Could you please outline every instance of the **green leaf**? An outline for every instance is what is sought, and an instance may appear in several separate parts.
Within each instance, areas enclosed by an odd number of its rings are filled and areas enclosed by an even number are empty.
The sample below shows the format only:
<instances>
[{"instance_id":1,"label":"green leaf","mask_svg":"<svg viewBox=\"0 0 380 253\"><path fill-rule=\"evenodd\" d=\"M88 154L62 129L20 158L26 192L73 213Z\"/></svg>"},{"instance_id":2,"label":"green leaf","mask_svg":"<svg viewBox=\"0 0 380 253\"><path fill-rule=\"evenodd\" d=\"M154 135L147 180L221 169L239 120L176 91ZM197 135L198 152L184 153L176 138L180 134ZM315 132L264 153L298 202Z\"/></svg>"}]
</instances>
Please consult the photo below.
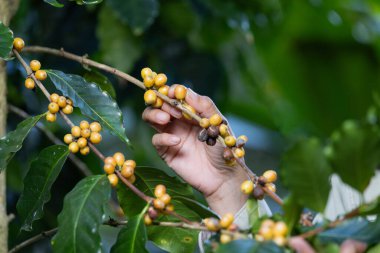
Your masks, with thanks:
<instances>
[{"instance_id":1,"label":"green leaf","mask_svg":"<svg viewBox=\"0 0 380 253\"><path fill-rule=\"evenodd\" d=\"M259 219L259 208L258 203L256 199L251 198L247 200L247 209L249 216L249 225L252 227Z\"/></svg>"},{"instance_id":2,"label":"green leaf","mask_svg":"<svg viewBox=\"0 0 380 253\"><path fill-rule=\"evenodd\" d=\"M222 244L217 248L216 253L229 253L233 252L246 253L263 253L261 252L270 253L280 253L285 251L272 242L266 242L260 243L254 240L250 239L245 239L247 240L235 240L231 242L226 244Z\"/></svg>"},{"instance_id":3,"label":"green leaf","mask_svg":"<svg viewBox=\"0 0 380 253\"><path fill-rule=\"evenodd\" d=\"M109 130L123 141L129 145L129 141L125 134L125 129L123 125L123 118L122 113L116 102L113 100L107 92L103 91L94 83L87 82L85 79L77 75L66 74L57 70L47 70L48 76L54 84L56 88L62 92L64 96L70 97L73 100L74 106L79 107L82 113L88 116L94 120L99 121L101 125Z\"/></svg>"},{"instance_id":4,"label":"green leaf","mask_svg":"<svg viewBox=\"0 0 380 253\"><path fill-rule=\"evenodd\" d=\"M176 200L180 201L181 203L185 205L190 209L197 213L201 218L214 217L218 217L218 215L206 206L193 199L187 197L179 196L174 196L173 199Z\"/></svg>"},{"instance_id":5,"label":"green leaf","mask_svg":"<svg viewBox=\"0 0 380 253\"><path fill-rule=\"evenodd\" d=\"M284 154L281 169L284 185L288 187L300 205L310 208L316 211L322 212L324 209L327 202L329 193L331 186L329 181L329 177L331 173L331 169L324 154L320 142L315 137L310 139L302 140L298 142Z\"/></svg>"},{"instance_id":6,"label":"green leaf","mask_svg":"<svg viewBox=\"0 0 380 253\"><path fill-rule=\"evenodd\" d=\"M113 9L115 13L123 22L127 24L134 30L137 35L141 33L152 24L159 13L159 2L156 0L127 0L129 1L121 0L108 0L107 2L112 9Z\"/></svg>"},{"instance_id":7,"label":"green leaf","mask_svg":"<svg viewBox=\"0 0 380 253\"><path fill-rule=\"evenodd\" d=\"M101 90L105 91L114 99L116 99L116 93L114 88L112 84L108 78L104 75L98 71L91 69L91 70L86 72L83 77L88 82L95 83L99 86Z\"/></svg>"},{"instance_id":8,"label":"green leaf","mask_svg":"<svg viewBox=\"0 0 380 253\"><path fill-rule=\"evenodd\" d=\"M378 244L369 249L367 253L379 253L380 251L380 244Z\"/></svg>"},{"instance_id":9,"label":"green leaf","mask_svg":"<svg viewBox=\"0 0 380 253\"><path fill-rule=\"evenodd\" d=\"M0 58L5 60L8 59L13 47L13 32L6 26L0 21Z\"/></svg>"},{"instance_id":10,"label":"green leaf","mask_svg":"<svg viewBox=\"0 0 380 253\"><path fill-rule=\"evenodd\" d=\"M297 202L296 198L291 194L284 200L284 203L282 207L284 212L284 220L287 225L290 234L296 224L299 222L301 213L303 208Z\"/></svg>"},{"instance_id":11,"label":"green leaf","mask_svg":"<svg viewBox=\"0 0 380 253\"><path fill-rule=\"evenodd\" d=\"M45 0L43 1L53 6L59 8L61 8L65 5L60 3L56 0Z\"/></svg>"},{"instance_id":12,"label":"green leaf","mask_svg":"<svg viewBox=\"0 0 380 253\"><path fill-rule=\"evenodd\" d=\"M77 4L82 5L88 5L101 3L104 0L69 0L71 1L75 1Z\"/></svg>"},{"instance_id":13,"label":"green leaf","mask_svg":"<svg viewBox=\"0 0 380 253\"><path fill-rule=\"evenodd\" d=\"M144 215L149 206L149 203L139 215L133 217L129 219L127 224L124 228L120 230L117 240L115 244L111 249L111 253L123 253L148 252L145 247L147 239L146 228L144 224Z\"/></svg>"},{"instance_id":14,"label":"green leaf","mask_svg":"<svg viewBox=\"0 0 380 253\"><path fill-rule=\"evenodd\" d=\"M376 215L380 214L380 195L378 198L369 203L364 204L360 206L359 207L359 211L360 215L366 216L369 215Z\"/></svg>"},{"instance_id":15,"label":"green leaf","mask_svg":"<svg viewBox=\"0 0 380 253\"><path fill-rule=\"evenodd\" d=\"M327 152L328 157L331 162L333 171L337 173L344 182L361 192L365 190L369 184L370 180L374 176L376 167L380 161L380 132L377 126L371 125L362 125L354 121L345 121L340 129L334 132L331 138L331 144Z\"/></svg>"},{"instance_id":16,"label":"green leaf","mask_svg":"<svg viewBox=\"0 0 380 253\"><path fill-rule=\"evenodd\" d=\"M108 179L105 175L97 175L87 177L80 181L71 192L66 195L62 212L58 215L58 232L52 241L52 244L54 252L62 252L66 253L77 252L101 252L101 239L99 233L99 227L102 223L103 209L103 204L110 199L111 189Z\"/></svg>"},{"instance_id":17,"label":"green leaf","mask_svg":"<svg viewBox=\"0 0 380 253\"><path fill-rule=\"evenodd\" d=\"M0 139L0 172L5 169L10 160L12 159L16 152L20 150L23 142L31 130L44 114L38 115L27 119L18 124L17 128L13 131L10 132L5 136Z\"/></svg>"},{"instance_id":18,"label":"green leaf","mask_svg":"<svg viewBox=\"0 0 380 253\"><path fill-rule=\"evenodd\" d=\"M24 188L17 204L17 209L22 221L22 225L21 229L28 231L32 231L32 224L34 220L40 219L43 215L44 204L50 200L50 191L53 184L57 178L66 159L69 154L68 147L63 145L54 145L42 150L37 158L32 162L29 170L24 179Z\"/></svg>"}]
</instances>

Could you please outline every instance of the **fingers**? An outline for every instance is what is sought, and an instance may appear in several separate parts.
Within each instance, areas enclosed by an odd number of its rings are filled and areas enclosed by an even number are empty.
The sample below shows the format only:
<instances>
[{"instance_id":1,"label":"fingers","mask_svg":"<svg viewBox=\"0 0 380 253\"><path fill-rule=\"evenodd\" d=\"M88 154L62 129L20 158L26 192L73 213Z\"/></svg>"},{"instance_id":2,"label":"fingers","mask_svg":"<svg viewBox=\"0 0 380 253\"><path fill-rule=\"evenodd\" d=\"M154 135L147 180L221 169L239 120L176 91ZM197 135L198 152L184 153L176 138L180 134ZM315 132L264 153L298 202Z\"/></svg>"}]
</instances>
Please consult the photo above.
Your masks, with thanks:
<instances>
[{"instance_id":1,"label":"fingers","mask_svg":"<svg viewBox=\"0 0 380 253\"><path fill-rule=\"evenodd\" d=\"M164 133L158 133L160 134L155 134L152 139L152 142L155 147L169 147L174 146L180 143L181 139L177 136L172 134Z\"/></svg>"},{"instance_id":2,"label":"fingers","mask_svg":"<svg viewBox=\"0 0 380 253\"><path fill-rule=\"evenodd\" d=\"M359 241L348 239L343 242L340 249L340 252L345 253L363 253L367 248L367 244Z\"/></svg>"},{"instance_id":3,"label":"fingers","mask_svg":"<svg viewBox=\"0 0 380 253\"><path fill-rule=\"evenodd\" d=\"M152 124L162 125L166 125L170 120L170 116L168 113L161 110L148 107L148 108L145 109L142 115L142 119Z\"/></svg>"},{"instance_id":4,"label":"fingers","mask_svg":"<svg viewBox=\"0 0 380 253\"><path fill-rule=\"evenodd\" d=\"M315 253L315 251L313 249L303 238L299 237L294 237L289 240L289 246L297 252L300 253Z\"/></svg>"}]
</instances>

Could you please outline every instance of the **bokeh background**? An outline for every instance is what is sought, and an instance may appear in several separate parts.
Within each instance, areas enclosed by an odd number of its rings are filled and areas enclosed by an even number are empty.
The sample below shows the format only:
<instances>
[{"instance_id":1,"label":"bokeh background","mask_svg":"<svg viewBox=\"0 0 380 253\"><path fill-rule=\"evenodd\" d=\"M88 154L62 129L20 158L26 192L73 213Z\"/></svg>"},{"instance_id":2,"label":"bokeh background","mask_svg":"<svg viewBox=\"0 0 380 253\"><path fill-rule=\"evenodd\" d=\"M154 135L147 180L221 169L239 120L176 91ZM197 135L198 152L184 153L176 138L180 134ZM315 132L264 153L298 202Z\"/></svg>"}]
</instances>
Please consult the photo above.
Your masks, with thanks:
<instances>
[{"instance_id":1,"label":"bokeh background","mask_svg":"<svg viewBox=\"0 0 380 253\"><path fill-rule=\"evenodd\" d=\"M15 35L24 38L28 45L38 45L60 48L106 63L138 78L141 67L148 66L158 72L166 72L170 83L181 83L204 95L211 97L229 120L236 134L246 134L250 138L246 158L248 165L257 173L269 168L278 170L283 151L295 141L305 136L316 136L323 141L346 119L358 119L366 116L373 102L373 94L380 91L380 2L373 0L310 0L306 1L290 0L237 0L233 1L219 0L105 0L98 5L82 6L70 1L63 1L65 8L55 8L39 0L21 0L19 9L11 24ZM124 114L124 122L134 149L128 149L116 138L105 133L100 149L108 154L121 150L142 165L150 165L171 172L157 155L151 144L152 129L140 119L144 107L142 91L134 86L107 74L114 87L117 100ZM7 170L7 200L9 213L16 213L16 203L23 186L21 182L31 161L41 148L51 144L42 133L35 129ZM34 115L43 112L48 105L39 91L30 93L23 85L22 69L15 61L7 63L8 77L8 102ZM68 161L54 186L51 200L45 210L45 218L35 223L35 233L55 227L57 223L56 218L62 207L64 195L84 176ZM89 74L80 64L52 56L24 54L28 59L37 58L42 62L44 68L60 69L68 73ZM18 233L17 217L10 225L10 248L34 233ZM101 163L91 154L87 157L81 157L89 166L93 173L102 173ZM44 124L60 138L70 130L62 124ZM49 252L49 241L45 240L29 248L23 252ZM8 131L13 129L22 118L10 112L8 118ZM279 183L279 196L286 196L286 191ZM73 116L74 122L79 122L83 117L78 113ZM278 211L276 205L269 201L273 211ZM110 239L113 233L106 233Z\"/></svg>"}]
</instances>

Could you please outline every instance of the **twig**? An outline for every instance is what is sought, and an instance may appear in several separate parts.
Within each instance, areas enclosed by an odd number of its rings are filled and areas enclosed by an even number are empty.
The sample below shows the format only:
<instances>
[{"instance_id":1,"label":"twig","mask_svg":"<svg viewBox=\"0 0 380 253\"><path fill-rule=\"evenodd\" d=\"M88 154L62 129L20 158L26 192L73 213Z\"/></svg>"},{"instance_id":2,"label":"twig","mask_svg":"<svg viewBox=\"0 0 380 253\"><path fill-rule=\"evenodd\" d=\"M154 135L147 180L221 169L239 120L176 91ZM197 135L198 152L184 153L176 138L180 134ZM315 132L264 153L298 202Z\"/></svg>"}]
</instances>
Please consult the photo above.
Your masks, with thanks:
<instances>
[{"instance_id":1,"label":"twig","mask_svg":"<svg viewBox=\"0 0 380 253\"><path fill-rule=\"evenodd\" d=\"M125 178L124 178L118 170L115 170L115 173L125 185L129 188L138 196L145 201L149 203L153 200L153 198L146 195L142 192Z\"/></svg>"},{"instance_id":2,"label":"twig","mask_svg":"<svg viewBox=\"0 0 380 253\"><path fill-rule=\"evenodd\" d=\"M57 229L58 228L55 228L48 231L45 231L35 236L30 238L23 242L17 245L8 252L9 253L14 253L22 249L23 248L28 246L34 243L35 242L45 238L49 238L51 236L56 233Z\"/></svg>"}]
</instances>

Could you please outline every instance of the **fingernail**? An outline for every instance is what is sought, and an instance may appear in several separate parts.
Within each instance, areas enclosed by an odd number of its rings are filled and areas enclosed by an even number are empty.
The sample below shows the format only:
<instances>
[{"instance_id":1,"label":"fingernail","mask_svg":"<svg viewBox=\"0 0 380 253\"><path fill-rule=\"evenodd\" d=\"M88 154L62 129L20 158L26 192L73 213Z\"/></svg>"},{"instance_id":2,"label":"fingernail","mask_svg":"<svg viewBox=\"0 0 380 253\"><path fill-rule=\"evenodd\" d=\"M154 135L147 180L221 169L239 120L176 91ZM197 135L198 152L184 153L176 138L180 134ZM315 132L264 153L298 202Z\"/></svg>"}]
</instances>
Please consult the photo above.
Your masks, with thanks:
<instances>
[{"instance_id":1,"label":"fingernail","mask_svg":"<svg viewBox=\"0 0 380 253\"><path fill-rule=\"evenodd\" d=\"M156 118L159 122L164 123L166 123L167 119L167 114L163 112L159 112L158 114L157 112Z\"/></svg>"},{"instance_id":2,"label":"fingernail","mask_svg":"<svg viewBox=\"0 0 380 253\"><path fill-rule=\"evenodd\" d=\"M172 136L169 138L169 142L174 145L178 144L180 142L180 138L176 136Z\"/></svg>"},{"instance_id":3,"label":"fingernail","mask_svg":"<svg viewBox=\"0 0 380 253\"><path fill-rule=\"evenodd\" d=\"M170 109L170 113L173 117L177 118L181 118L182 114L181 112L174 108L172 108Z\"/></svg>"}]
</instances>

